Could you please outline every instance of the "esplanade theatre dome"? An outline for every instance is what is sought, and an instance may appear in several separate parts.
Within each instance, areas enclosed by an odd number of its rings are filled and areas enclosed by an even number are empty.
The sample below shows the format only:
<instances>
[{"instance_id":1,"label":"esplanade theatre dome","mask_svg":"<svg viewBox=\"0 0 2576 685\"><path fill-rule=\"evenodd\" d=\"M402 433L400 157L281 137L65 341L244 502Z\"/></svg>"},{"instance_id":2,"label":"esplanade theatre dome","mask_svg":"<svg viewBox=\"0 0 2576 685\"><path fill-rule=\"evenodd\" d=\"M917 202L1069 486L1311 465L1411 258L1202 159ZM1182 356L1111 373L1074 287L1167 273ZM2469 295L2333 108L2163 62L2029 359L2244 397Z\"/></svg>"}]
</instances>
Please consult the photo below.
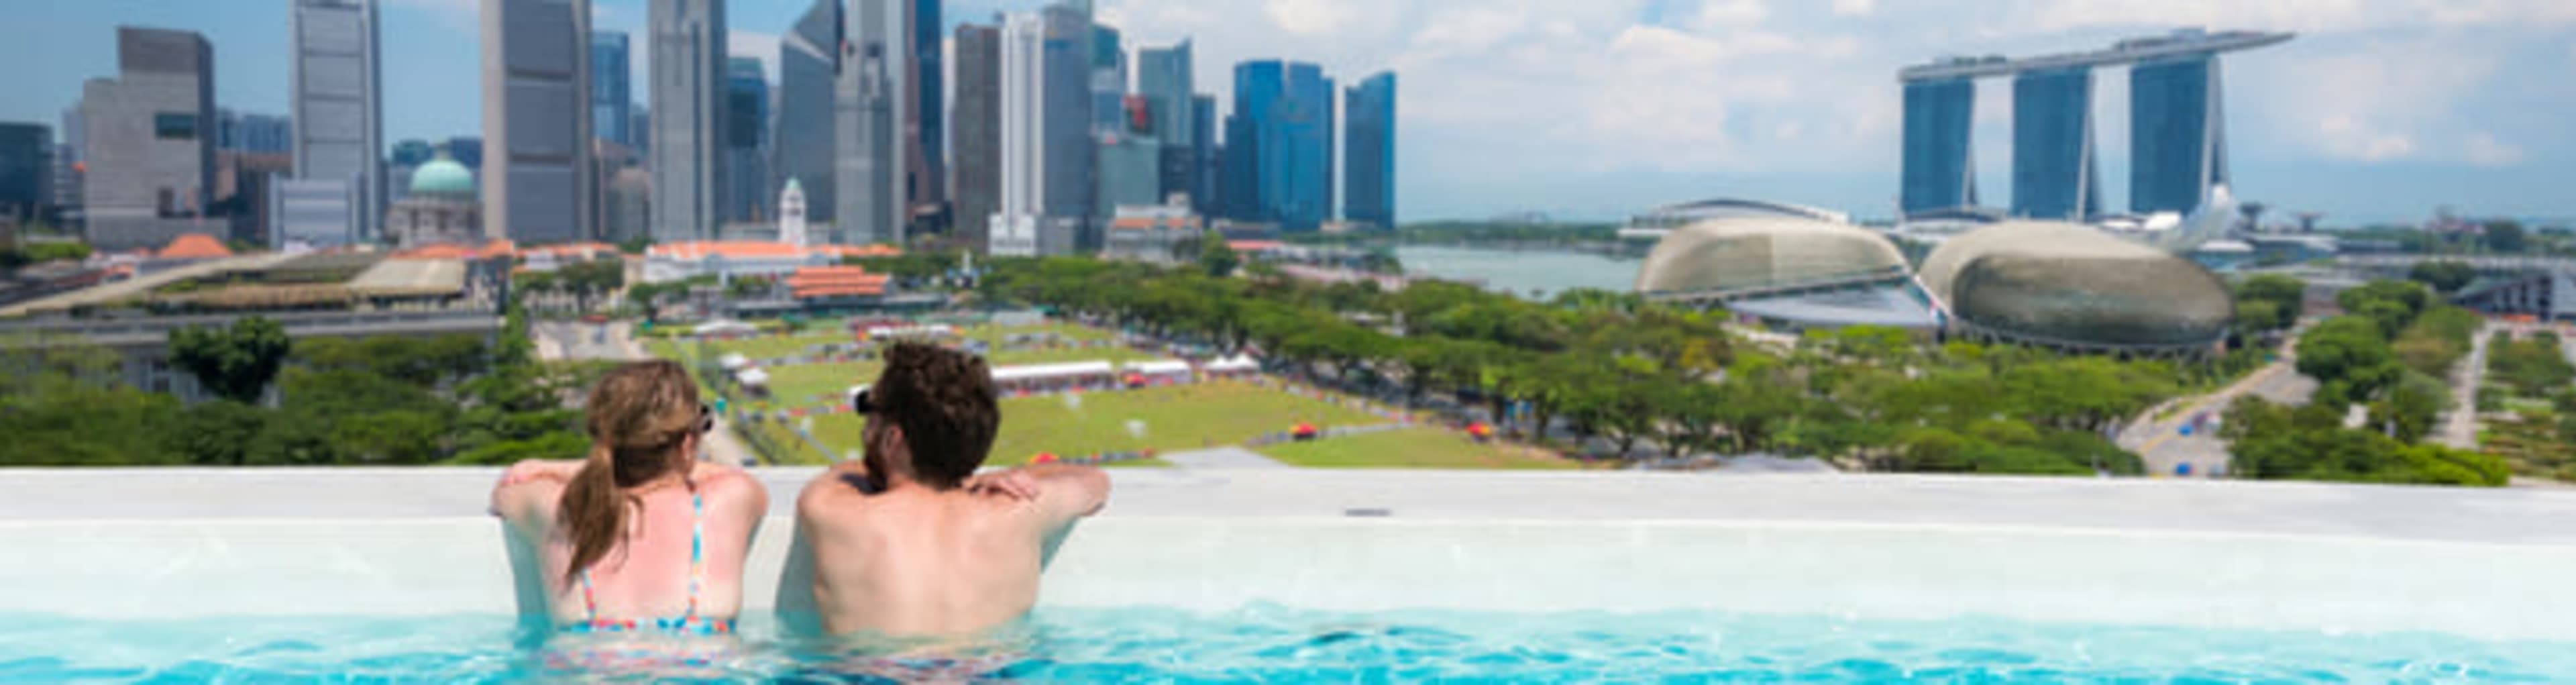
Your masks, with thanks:
<instances>
[{"instance_id":1,"label":"esplanade theatre dome","mask_svg":"<svg viewBox=\"0 0 2576 685\"><path fill-rule=\"evenodd\" d=\"M1907 261L1894 245L1877 233L1843 223L1791 216L1738 216L1702 220L1674 230L1659 241L1641 266L1635 290L1642 294L1745 291L1812 286L1903 276Z\"/></svg>"},{"instance_id":2,"label":"esplanade theatre dome","mask_svg":"<svg viewBox=\"0 0 2576 685\"><path fill-rule=\"evenodd\" d=\"M2233 324L2233 302L2228 288L2221 279L2193 261L2072 223L2015 221L1982 228L1946 241L1928 256L1918 273L1927 290L1944 305L1952 318L1951 329L1966 336L2080 350L2122 352L2185 352L2217 344Z\"/></svg>"}]
</instances>

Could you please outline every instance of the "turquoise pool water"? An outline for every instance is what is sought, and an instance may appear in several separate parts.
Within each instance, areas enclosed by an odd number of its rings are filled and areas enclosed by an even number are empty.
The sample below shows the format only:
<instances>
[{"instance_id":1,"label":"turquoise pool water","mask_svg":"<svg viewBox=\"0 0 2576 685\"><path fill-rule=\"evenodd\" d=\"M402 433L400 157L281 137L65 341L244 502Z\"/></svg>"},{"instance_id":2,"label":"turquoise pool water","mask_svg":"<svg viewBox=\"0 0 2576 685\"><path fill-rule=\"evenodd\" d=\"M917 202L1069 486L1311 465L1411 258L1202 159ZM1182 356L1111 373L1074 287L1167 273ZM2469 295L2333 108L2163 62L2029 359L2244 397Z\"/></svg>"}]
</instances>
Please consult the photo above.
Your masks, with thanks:
<instances>
[{"instance_id":1,"label":"turquoise pool water","mask_svg":"<svg viewBox=\"0 0 2576 685\"><path fill-rule=\"evenodd\" d=\"M2438 635L2367 635L2028 624L2002 621L1874 622L1691 613L1647 615L1537 615L1450 613L1336 614L1257 608L1214 615L1158 610L1049 610L1034 617L1010 653L989 662L988 680L1038 682L1232 683L1525 682L2533 682L2576 682L2576 644L2484 642ZM567 674L550 669L542 637L517 630L506 617L277 619L105 622L18 616L0 619L0 683L115 682L511 682ZM721 682L884 682L850 672L868 661L839 648L778 642L764 626L753 625L742 644L702 667L646 668L618 673L638 680L697 679ZM932 663L877 666L897 676L959 675Z\"/></svg>"}]
</instances>

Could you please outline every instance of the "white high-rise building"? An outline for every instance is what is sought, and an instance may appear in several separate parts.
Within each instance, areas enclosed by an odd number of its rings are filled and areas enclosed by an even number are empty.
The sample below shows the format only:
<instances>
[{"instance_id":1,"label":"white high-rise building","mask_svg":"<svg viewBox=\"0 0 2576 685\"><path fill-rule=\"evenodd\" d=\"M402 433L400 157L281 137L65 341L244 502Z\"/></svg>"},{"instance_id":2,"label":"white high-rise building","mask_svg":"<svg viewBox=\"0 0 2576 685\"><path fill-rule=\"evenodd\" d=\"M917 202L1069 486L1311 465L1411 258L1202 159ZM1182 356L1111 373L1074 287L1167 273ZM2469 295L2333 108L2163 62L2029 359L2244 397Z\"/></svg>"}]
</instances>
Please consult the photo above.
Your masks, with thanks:
<instances>
[{"instance_id":1,"label":"white high-rise building","mask_svg":"<svg viewBox=\"0 0 2576 685\"><path fill-rule=\"evenodd\" d=\"M292 0L294 53L292 130L293 174L300 181L343 183L352 206L341 212L349 217L341 241L368 242L378 240L387 202L383 177L379 32L377 0Z\"/></svg>"},{"instance_id":2,"label":"white high-rise building","mask_svg":"<svg viewBox=\"0 0 2576 685\"><path fill-rule=\"evenodd\" d=\"M725 101L728 56L724 0L652 0L650 7L650 121L649 168L653 178L651 232L656 240L666 242L711 239L725 220L728 128Z\"/></svg>"},{"instance_id":3,"label":"white high-rise building","mask_svg":"<svg viewBox=\"0 0 2576 685\"><path fill-rule=\"evenodd\" d=\"M1037 231L1046 209L1045 49L1046 27L1043 18L1032 14L1007 15L1001 34L1000 98L1001 186L999 209L991 219L987 239L988 253L995 256L1038 256Z\"/></svg>"},{"instance_id":4,"label":"white high-rise building","mask_svg":"<svg viewBox=\"0 0 2576 685\"><path fill-rule=\"evenodd\" d=\"M903 244L909 218L904 161L908 158L902 108L912 75L909 66L913 53L913 0L850 0L844 14L844 33L839 76L836 82L836 181L834 222L850 242Z\"/></svg>"},{"instance_id":5,"label":"white high-rise building","mask_svg":"<svg viewBox=\"0 0 2576 685\"><path fill-rule=\"evenodd\" d=\"M800 248L809 247L806 198L800 182L791 176L781 194L777 211L780 242Z\"/></svg>"}]
</instances>

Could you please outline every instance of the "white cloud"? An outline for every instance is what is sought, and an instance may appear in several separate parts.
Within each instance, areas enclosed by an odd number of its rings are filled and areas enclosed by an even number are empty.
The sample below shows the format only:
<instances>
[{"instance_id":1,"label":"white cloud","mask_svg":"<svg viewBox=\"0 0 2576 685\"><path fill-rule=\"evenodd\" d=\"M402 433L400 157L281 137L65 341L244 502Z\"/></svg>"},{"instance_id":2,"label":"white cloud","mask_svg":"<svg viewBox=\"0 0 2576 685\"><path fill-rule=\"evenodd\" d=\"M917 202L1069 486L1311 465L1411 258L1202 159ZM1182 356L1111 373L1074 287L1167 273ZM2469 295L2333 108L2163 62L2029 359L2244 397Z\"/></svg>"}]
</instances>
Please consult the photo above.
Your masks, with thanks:
<instances>
[{"instance_id":1,"label":"white cloud","mask_svg":"<svg viewBox=\"0 0 2576 685\"><path fill-rule=\"evenodd\" d=\"M1324 36L1342 28L1352 20L1354 12L1343 0L1264 0L1264 12L1275 25L1293 35L1306 36Z\"/></svg>"},{"instance_id":2,"label":"white cloud","mask_svg":"<svg viewBox=\"0 0 2576 685\"><path fill-rule=\"evenodd\" d=\"M1761 0L1705 0L1693 21L1693 27L1704 29L1747 26L1761 23L1771 13Z\"/></svg>"},{"instance_id":3,"label":"white cloud","mask_svg":"<svg viewBox=\"0 0 2576 685\"><path fill-rule=\"evenodd\" d=\"M1875 11L1876 4L1875 0L1834 0L1831 4L1833 14L1841 16L1867 16Z\"/></svg>"},{"instance_id":4,"label":"white cloud","mask_svg":"<svg viewBox=\"0 0 2576 685\"><path fill-rule=\"evenodd\" d=\"M2506 167L2520 165L2526 156L2520 147L2499 140L2491 134L2479 131L2471 136L2464 148L2466 160L2473 165L2492 167Z\"/></svg>"},{"instance_id":5,"label":"white cloud","mask_svg":"<svg viewBox=\"0 0 2576 685\"><path fill-rule=\"evenodd\" d=\"M2327 117L2318 123L2317 130L2325 152L2343 159L2367 162L2383 162L2405 159L2415 154L2416 146L2412 138L2406 135L2386 131L2357 120L2349 115L2338 114Z\"/></svg>"}]
</instances>

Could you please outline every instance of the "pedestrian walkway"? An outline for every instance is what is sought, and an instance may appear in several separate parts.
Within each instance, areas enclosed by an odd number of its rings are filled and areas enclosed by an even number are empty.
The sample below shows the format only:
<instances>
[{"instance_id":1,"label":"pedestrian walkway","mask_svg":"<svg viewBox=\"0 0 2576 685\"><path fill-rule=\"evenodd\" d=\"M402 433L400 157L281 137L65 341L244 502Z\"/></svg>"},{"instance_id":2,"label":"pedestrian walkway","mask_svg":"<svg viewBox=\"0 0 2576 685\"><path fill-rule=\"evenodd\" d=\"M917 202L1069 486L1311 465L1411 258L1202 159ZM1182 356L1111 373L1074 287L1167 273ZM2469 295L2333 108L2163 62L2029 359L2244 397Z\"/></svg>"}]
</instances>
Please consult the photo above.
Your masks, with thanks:
<instances>
[{"instance_id":1,"label":"pedestrian walkway","mask_svg":"<svg viewBox=\"0 0 2576 685\"><path fill-rule=\"evenodd\" d=\"M1204 450L1162 454L1160 458L1181 468L1218 470L1231 469L1285 469L1287 465L1246 449L1234 447L1226 447Z\"/></svg>"}]
</instances>

